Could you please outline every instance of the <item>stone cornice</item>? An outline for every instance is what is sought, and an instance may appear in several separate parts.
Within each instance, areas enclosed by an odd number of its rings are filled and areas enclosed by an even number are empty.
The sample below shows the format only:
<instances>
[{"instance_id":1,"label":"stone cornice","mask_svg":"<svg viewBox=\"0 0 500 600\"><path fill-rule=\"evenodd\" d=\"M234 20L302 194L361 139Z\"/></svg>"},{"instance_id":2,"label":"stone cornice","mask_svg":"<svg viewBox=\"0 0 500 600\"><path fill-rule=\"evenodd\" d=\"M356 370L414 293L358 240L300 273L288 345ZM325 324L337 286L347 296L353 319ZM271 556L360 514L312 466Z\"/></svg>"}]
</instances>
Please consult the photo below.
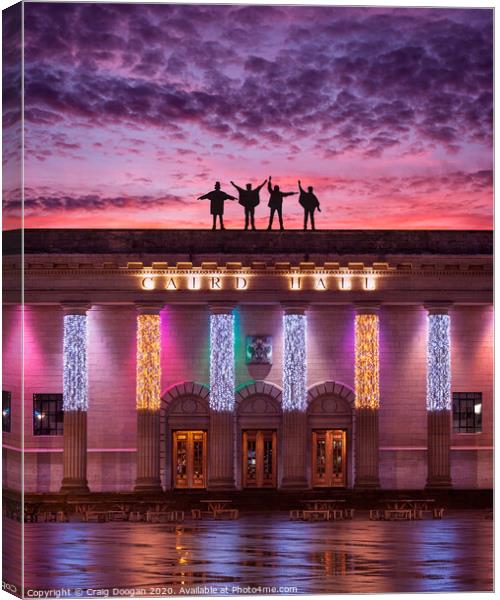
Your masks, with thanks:
<instances>
[{"instance_id":1,"label":"stone cornice","mask_svg":"<svg viewBox=\"0 0 500 600\"><path fill-rule=\"evenodd\" d=\"M428 263L424 265L388 265L383 268L377 267L377 263L369 264L361 263L340 265L333 267L311 263L307 268L283 263L278 263L264 267L243 266L236 268L212 263L210 269L203 266L193 266L187 269L183 263L160 268L140 263L134 263L124 266L113 264L99 263L82 266L54 263L29 264L24 270L24 275L28 277L48 275L53 277L55 273L59 276L92 275L96 276L105 275L143 276L212 275L226 274L231 275L320 275L347 275L351 276L376 275L380 277L403 276L477 276L492 275L492 264L469 264L462 262L458 264L450 264ZM20 265L12 265L4 264L4 275L14 274L18 275L21 270Z\"/></svg>"},{"instance_id":2,"label":"stone cornice","mask_svg":"<svg viewBox=\"0 0 500 600\"><path fill-rule=\"evenodd\" d=\"M134 303L136 307L138 315L158 315L165 306L165 302L149 302L146 301L142 302L136 302Z\"/></svg>"},{"instance_id":3,"label":"stone cornice","mask_svg":"<svg viewBox=\"0 0 500 600\"><path fill-rule=\"evenodd\" d=\"M83 300L81 301L63 301L60 303L63 310L64 316L77 315L86 315L87 311L91 309L92 305L88 300Z\"/></svg>"}]
</instances>

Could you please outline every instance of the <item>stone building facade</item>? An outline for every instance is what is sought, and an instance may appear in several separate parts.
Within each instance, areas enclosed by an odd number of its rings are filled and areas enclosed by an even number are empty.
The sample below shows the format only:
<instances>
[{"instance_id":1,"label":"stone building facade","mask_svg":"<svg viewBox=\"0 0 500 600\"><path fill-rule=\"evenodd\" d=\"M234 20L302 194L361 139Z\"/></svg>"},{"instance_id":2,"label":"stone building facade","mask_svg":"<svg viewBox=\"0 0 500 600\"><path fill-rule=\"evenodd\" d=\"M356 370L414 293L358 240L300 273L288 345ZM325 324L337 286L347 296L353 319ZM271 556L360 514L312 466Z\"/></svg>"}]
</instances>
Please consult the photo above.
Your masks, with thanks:
<instances>
[{"instance_id":1,"label":"stone building facade","mask_svg":"<svg viewBox=\"0 0 500 600\"><path fill-rule=\"evenodd\" d=\"M281 489L342 488L420 489L424 488L487 489L493 487L493 332L491 232L365 231L282 232L95 230L27 230L21 259L21 232L4 232L3 357L3 483L7 489L20 490L23 459L26 492L276 488ZM23 305L20 286L23 272Z\"/></svg>"}]
</instances>

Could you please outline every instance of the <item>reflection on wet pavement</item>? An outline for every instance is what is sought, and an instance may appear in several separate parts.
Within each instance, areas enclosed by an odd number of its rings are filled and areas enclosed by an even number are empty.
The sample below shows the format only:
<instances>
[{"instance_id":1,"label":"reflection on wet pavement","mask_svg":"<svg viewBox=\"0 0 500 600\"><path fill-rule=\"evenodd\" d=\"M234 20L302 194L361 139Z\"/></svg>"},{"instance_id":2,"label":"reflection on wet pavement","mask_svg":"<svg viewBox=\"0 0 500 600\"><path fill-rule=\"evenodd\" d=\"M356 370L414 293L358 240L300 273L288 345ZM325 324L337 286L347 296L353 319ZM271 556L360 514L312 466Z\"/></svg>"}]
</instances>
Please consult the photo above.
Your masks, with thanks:
<instances>
[{"instance_id":1,"label":"reflection on wet pavement","mask_svg":"<svg viewBox=\"0 0 500 600\"><path fill-rule=\"evenodd\" d=\"M233 585L245 587L282 586L297 587L296 593L329 593L487 591L493 588L493 526L480 511L451 511L443 521L371 522L363 515L352 521L320 523L290 522L285 514L260 515L256 514L243 515L238 521L200 521L176 525L133 523L52 523L26 524L26 587L39 589L58 588L172 587L175 594L181 586L229 585L229 594ZM14 527L12 521L4 520L4 528Z\"/></svg>"}]
</instances>

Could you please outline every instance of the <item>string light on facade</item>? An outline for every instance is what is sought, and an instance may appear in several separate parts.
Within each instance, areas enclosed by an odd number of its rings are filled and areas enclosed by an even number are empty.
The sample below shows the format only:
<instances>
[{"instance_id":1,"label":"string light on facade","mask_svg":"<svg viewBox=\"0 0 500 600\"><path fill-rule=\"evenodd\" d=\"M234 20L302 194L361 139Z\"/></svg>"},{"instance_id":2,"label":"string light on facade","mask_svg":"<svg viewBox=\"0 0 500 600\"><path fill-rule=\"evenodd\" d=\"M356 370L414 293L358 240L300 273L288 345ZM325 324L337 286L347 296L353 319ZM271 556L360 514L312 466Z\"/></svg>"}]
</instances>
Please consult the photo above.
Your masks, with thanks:
<instances>
[{"instance_id":1,"label":"string light on facade","mask_svg":"<svg viewBox=\"0 0 500 600\"><path fill-rule=\"evenodd\" d=\"M429 314L428 319L427 375L427 410L431 411L451 409L451 371L450 348L450 319L449 315L443 314Z\"/></svg>"},{"instance_id":2,"label":"string light on facade","mask_svg":"<svg viewBox=\"0 0 500 600\"><path fill-rule=\"evenodd\" d=\"M160 315L157 314L149 315L144 314L137 317L137 391L136 395L137 409L144 410L159 410L161 401L161 391L160 340Z\"/></svg>"},{"instance_id":3,"label":"string light on facade","mask_svg":"<svg viewBox=\"0 0 500 600\"><path fill-rule=\"evenodd\" d=\"M86 315L64 315L63 367L63 410L68 411L87 411L88 407L88 383L87 360L87 319Z\"/></svg>"},{"instance_id":4,"label":"string light on facade","mask_svg":"<svg viewBox=\"0 0 500 600\"><path fill-rule=\"evenodd\" d=\"M355 402L356 408L363 408L378 409L380 400L379 385L379 320L377 315L371 314L364 314L360 315L356 315L355 322Z\"/></svg>"},{"instance_id":5,"label":"string light on facade","mask_svg":"<svg viewBox=\"0 0 500 600\"><path fill-rule=\"evenodd\" d=\"M231 314L214 314L210 316L210 406L213 411L232 411L234 407L235 383L234 352L234 316Z\"/></svg>"},{"instance_id":6,"label":"string light on facade","mask_svg":"<svg viewBox=\"0 0 500 600\"><path fill-rule=\"evenodd\" d=\"M305 411L307 404L307 379L306 356L306 315L290 314L283 317L284 337L284 352L283 383L283 410L288 411L296 410Z\"/></svg>"}]
</instances>

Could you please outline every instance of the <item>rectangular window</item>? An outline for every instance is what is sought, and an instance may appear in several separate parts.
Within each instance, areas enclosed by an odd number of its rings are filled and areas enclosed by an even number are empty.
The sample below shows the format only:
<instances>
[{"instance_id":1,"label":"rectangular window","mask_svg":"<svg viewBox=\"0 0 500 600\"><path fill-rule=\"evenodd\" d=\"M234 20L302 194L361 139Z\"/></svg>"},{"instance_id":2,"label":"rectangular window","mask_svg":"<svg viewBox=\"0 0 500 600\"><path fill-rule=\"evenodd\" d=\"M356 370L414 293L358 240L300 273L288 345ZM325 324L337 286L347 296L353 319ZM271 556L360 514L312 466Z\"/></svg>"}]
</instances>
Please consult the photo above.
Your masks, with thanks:
<instances>
[{"instance_id":1,"label":"rectangular window","mask_svg":"<svg viewBox=\"0 0 500 600\"><path fill-rule=\"evenodd\" d=\"M63 435L63 394L33 394L33 431L34 435Z\"/></svg>"},{"instance_id":2,"label":"rectangular window","mask_svg":"<svg viewBox=\"0 0 500 600\"><path fill-rule=\"evenodd\" d=\"M478 433L482 431L482 393L478 392L453 392L453 431L456 433Z\"/></svg>"},{"instance_id":3,"label":"rectangular window","mask_svg":"<svg viewBox=\"0 0 500 600\"><path fill-rule=\"evenodd\" d=\"M11 392L7 391L2 391L2 432L11 432Z\"/></svg>"}]
</instances>

